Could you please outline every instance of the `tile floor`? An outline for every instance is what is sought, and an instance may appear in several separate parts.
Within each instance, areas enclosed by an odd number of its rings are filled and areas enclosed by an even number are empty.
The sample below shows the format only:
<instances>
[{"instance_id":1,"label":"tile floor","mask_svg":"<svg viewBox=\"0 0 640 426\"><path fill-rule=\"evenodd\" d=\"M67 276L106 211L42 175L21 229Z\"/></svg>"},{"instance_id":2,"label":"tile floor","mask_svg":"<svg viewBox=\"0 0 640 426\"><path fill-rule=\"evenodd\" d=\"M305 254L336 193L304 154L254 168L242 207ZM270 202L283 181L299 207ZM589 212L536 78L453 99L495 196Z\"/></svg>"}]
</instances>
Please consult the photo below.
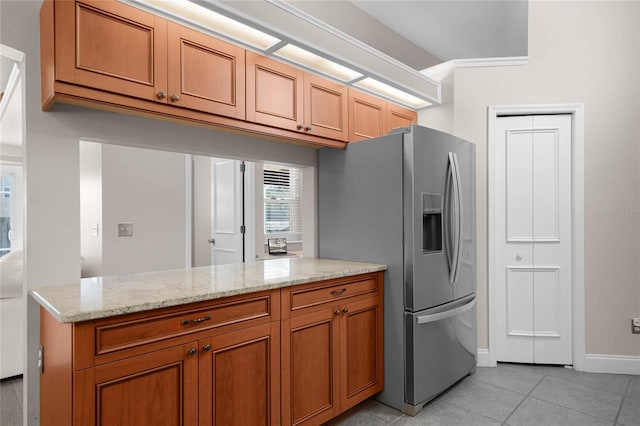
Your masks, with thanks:
<instances>
[{"instance_id":1,"label":"tile floor","mask_svg":"<svg viewBox=\"0 0 640 426\"><path fill-rule=\"evenodd\" d=\"M372 400L363 403L333 420L330 425L352 426L357 425L367 426L450 425L470 426L475 425L546 426L598 426L602 425L621 426L640 426L640 376L584 373L561 367L501 364L496 368L478 368L476 374L466 378L427 405L416 417L407 416L396 410Z\"/></svg>"},{"instance_id":2,"label":"tile floor","mask_svg":"<svg viewBox=\"0 0 640 426\"><path fill-rule=\"evenodd\" d=\"M640 376L583 373L560 367L499 364L498 368L478 368L476 374L466 378L429 404L415 417L407 416L398 411L372 400L363 403L330 422L329 426L368 426L449 425L472 426L476 425L545 426L598 426L602 425L621 426L640 426ZM0 426L20 426L22 422L22 378L2 380L0 384Z\"/></svg>"}]
</instances>

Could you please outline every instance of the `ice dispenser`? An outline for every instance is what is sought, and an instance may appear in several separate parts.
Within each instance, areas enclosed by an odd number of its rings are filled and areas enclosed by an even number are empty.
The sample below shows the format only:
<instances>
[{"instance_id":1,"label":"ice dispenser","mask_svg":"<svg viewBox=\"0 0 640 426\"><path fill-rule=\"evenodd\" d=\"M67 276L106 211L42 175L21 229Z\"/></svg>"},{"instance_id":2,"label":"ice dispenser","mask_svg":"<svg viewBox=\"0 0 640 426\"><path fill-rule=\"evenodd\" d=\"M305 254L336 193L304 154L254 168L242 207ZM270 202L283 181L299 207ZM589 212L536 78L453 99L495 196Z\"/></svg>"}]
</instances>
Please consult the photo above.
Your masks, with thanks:
<instances>
[{"instance_id":1,"label":"ice dispenser","mask_svg":"<svg viewBox=\"0 0 640 426\"><path fill-rule=\"evenodd\" d=\"M423 228L423 253L442 251L442 194L422 193Z\"/></svg>"}]
</instances>

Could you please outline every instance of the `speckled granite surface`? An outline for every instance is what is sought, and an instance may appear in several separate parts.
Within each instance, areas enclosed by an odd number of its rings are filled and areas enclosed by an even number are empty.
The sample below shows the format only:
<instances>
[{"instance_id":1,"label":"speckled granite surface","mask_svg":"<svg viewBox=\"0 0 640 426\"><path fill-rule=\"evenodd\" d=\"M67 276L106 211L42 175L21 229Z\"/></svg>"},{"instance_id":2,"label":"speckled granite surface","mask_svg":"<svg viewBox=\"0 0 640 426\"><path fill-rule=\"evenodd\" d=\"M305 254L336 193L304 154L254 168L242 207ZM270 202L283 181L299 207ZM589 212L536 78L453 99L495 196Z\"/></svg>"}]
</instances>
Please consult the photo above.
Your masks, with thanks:
<instances>
[{"instance_id":1,"label":"speckled granite surface","mask_svg":"<svg viewBox=\"0 0 640 426\"><path fill-rule=\"evenodd\" d=\"M39 303L60 322L77 322L189 303L265 290L366 273L386 270L386 265L312 258L284 258L256 262L252 264L236 264L105 277L81 279L80 283L65 285L39 288L31 292L33 298Z\"/></svg>"}]
</instances>

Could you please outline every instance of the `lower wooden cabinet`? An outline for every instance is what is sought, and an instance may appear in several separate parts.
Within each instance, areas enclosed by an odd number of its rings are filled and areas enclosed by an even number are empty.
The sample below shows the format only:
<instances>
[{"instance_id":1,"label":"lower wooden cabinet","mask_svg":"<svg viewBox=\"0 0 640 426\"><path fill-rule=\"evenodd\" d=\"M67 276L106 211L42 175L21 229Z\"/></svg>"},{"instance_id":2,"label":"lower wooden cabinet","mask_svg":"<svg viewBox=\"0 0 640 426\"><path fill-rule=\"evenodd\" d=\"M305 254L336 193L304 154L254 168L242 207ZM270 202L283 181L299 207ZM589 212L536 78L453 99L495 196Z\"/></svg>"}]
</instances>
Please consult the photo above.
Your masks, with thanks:
<instances>
[{"instance_id":1,"label":"lower wooden cabinet","mask_svg":"<svg viewBox=\"0 0 640 426\"><path fill-rule=\"evenodd\" d=\"M44 349L44 364L40 382L41 426L137 425L200 426L321 424L383 389L383 323L382 276L381 272L191 304L182 306L77 323L59 323L45 310L41 308L41 343Z\"/></svg>"},{"instance_id":2,"label":"lower wooden cabinet","mask_svg":"<svg viewBox=\"0 0 640 426\"><path fill-rule=\"evenodd\" d=\"M378 277L337 286L328 286L326 302L321 304L322 299L317 297L319 289L313 285L303 294L283 289L282 352L282 424L293 425L318 425L332 418L381 391L384 387L383 368L383 315L382 274ZM301 309L296 309L296 299L313 301ZM293 303L289 319L286 311L290 299ZM376 285L370 286L372 279Z\"/></svg>"},{"instance_id":3,"label":"lower wooden cabinet","mask_svg":"<svg viewBox=\"0 0 640 426\"><path fill-rule=\"evenodd\" d=\"M95 425L109 425L130 426L147 424L160 425L197 425L198 413L198 354L188 352L196 349L197 341L189 344L138 356L76 372L74 376L74 401L83 401L74 405L74 425L90 426ZM52 424L44 416L41 424Z\"/></svg>"}]
</instances>

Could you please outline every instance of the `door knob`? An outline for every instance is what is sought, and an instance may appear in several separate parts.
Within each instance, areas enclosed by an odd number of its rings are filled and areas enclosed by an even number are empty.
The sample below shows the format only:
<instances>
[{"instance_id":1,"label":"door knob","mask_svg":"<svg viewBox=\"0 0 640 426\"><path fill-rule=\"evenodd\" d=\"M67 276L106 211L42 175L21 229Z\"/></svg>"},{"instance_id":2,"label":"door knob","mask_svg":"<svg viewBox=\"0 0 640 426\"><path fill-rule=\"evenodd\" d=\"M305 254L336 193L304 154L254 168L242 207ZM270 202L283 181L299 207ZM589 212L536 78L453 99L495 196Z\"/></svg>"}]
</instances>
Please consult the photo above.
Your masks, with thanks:
<instances>
[{"instance_id":1,"label":"door knob","mask_svg":"<svg viewBox=\"0 0 640 426\"><path fill-rule=\"evenodd\" d=\"M211 344L205 344L202 349L203 352L207 352L211 350L212 347Z\"/></svg>"},{"instance_id":2,"label":"door knob","mask_svg":"<svg viewBox=\"0 0 640 426\"><path fill-rule=\"evenodd\" d=\"M176 102L180 100L180 96L176 94L173 94L170 99L172 100L170 101Z\"/></svg>"},{"instance_id":3,"label":"door knob","mask_svg":"<svg viewBox=\"0 0 640 426\"><path fill-rule=\"evenodd\" d=\"M304 127L304 125L302 124L297 124L297 126L296 126L298 130L302 130Z\"/></svg>"},{"instance_id":4,"label":"door knob","mask_svg":"<svg viewBox=\"0 0 640 426\"><path fill-rule=\"evenodd\" d=\"M517 261L521 261L524 257L524 254L520 252L516 254L515 258Z\"/></svg>"},{"instance_id":5,"label":"door knob","mask_svg":"<svg viewBox=\"0 0 640 426\"><path fill-rule=\"evenodd\" d=\"M212 244L214 247L216 242L214 238L210 238L209 240L208 238L208 243Z\"/></svg>"},{"instance_id":6,"label":"door knob","mask_svg":"<svg viewBox=\"0 0 640 426\"><path fill-rule=\"evenodd\" d=\"M163 99L167 97L166 93L163 91L159 91L156 96L157 96L158 99Z\"/></svg>"},{"instance_id":7,"label":"door knob","mask_svg":"<svg viewBox=\"0 0 640 426\"><path fill-rule=\"evenodd\" d=\"M344 314L348 313L348 307L347 309L346 307L342 309L342 313Z\"/></svg>"},{"instance_id":8,"label":"door knob","mask_svg":"<svg viewBox=\"0 0 640 426\"><path fill-rule=\"evenodd\" d=\"M190 348L187 352L188 355L191 356L196 355L197 353L197 349L195 348Z\"/></svg>"},{"instance_id":9,"label":"door knob","mask_svg":"<svg viewBox=\"0 0 640 426\"><path fill-rule=\"evenodd\" d=\"M307 131L307 132L312 130L312 126L311 125L307 125L309 126L306 126L304 130Z\"/></svg>"}]
</instances>

